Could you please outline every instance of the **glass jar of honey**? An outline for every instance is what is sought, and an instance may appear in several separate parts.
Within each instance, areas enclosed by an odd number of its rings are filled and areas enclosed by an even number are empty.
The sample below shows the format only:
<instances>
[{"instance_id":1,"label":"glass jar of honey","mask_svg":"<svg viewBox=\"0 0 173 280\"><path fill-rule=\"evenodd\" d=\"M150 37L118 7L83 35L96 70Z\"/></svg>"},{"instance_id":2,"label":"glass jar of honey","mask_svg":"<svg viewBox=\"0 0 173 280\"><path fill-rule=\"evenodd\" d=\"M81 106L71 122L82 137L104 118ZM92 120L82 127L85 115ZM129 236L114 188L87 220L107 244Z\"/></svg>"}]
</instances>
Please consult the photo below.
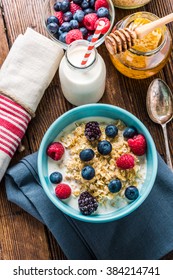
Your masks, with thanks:
<instances>
[{"instance_id":1,"label":"glass jar of honey","mask_svg":"<svg viewBox=\"0 0 173 280\"><path fill-rule=\"evenodd\" d=\"M135 45L130 49L115 55L110 54L110 57L116 69L124 75L131 78L138 79L142 79L147 78L154 75L160 71L165 65L168 60L171 53L172 45L172 41L170 33L167 27L165 26L157 28L145 36L141 39L135 39ZM140 25L146 24L159 18L155 15L147 12L139 12L126 17L117 23L113 29L114 30L122 29L127 27L133 29L133 30Z\"/></svg>"},{"instance_id":2,"label":"glass jar of honey","mask_svg":"<svg viewBox=\"0 0 173 280\"><path fill-rule=\"evenodd\" d=\"M119 8L126 9L132 9L141 7L150 2L152 0L113 0L113 2L114 6Z\"/></svg>"}]
</instances>

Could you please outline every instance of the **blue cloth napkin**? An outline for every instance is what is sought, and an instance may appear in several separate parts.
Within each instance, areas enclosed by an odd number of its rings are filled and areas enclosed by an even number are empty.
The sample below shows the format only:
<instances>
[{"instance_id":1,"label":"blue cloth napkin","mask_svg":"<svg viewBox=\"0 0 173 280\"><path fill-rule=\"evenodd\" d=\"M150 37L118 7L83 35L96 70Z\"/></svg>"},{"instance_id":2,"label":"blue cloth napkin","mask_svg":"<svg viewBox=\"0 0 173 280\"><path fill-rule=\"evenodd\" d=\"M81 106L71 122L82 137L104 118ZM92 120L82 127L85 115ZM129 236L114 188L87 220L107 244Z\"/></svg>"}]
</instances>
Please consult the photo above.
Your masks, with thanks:
<instances>
[{"instance_id":1,"label":"blue cloth napkin","mask_svg":"<svg viewBox=\"0 0 173 280\"><path fill-rule=\"evenodd\" d=\"M112 259L126 260L140 259L144 260L159 259L169 252L173 250L173 173L159 156L159 161L157 177L153 189L143 204L134 212L120 220L104 224L97 224L85 223L71 218L65 215L55 207L47 197L40 184L37 172L37 152L24 158L18 164L7 171L5 183L8 200L18 205L37 219L46 225L52 233L61 247L68 259L85 260L97 259L101 260Z\"/></svg>"}]
</instances>

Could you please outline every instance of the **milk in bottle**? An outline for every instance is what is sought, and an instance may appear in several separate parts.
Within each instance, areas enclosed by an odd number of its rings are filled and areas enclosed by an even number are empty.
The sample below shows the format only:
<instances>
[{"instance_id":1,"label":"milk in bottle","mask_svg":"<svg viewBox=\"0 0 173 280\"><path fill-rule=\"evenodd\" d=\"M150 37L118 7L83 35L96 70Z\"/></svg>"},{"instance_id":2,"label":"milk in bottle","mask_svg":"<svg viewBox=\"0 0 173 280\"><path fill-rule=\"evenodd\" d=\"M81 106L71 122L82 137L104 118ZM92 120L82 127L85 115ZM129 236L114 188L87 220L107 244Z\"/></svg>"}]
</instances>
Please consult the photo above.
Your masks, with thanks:
<instances>
[{"instance_id":1,"label":"milk in bottle","mask_svg":"<svg viewBox=\"0 0 173 280\"><path fill-rule=\"evenodd\" d=\"M86 64L87 65L82 66L81 63L86 52L89 42L85 40L77 40L70 44L64 56L61 61L59 69L59 74L62 91L66 99L72 104L77 106L90 103L95 103L99 101L103 95L105 88L106 73L106 69L105 64L101 56L98 54L96 49L94 48L91 53Z\"/></svg>"}]
</instances>

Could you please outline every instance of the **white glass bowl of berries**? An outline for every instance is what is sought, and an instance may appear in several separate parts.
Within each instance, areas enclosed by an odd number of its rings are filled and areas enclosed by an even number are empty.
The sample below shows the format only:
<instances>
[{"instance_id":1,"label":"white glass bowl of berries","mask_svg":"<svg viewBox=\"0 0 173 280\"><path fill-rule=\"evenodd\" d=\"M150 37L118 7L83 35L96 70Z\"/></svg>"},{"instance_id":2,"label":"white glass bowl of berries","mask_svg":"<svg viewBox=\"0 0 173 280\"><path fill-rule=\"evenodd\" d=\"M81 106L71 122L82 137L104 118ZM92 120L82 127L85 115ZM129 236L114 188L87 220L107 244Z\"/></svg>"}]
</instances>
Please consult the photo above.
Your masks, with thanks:
<instances>
[{"instance_id":1,"label":"white glass bowl of berries","mask_svg":"<svg viewBox=\"0 0 173 280\"><path fill-rule=\"evenodd\" d=\"M113 26L115 17L115 12L113 4L111 0L50 0L46 0L44 7L44 25L50 37L58 43L63 49L67 49L67 46L74 41L83 39L86 40L91 41L93 35L96 28L98 24L99 20L104 20L105 24L100 37L97 41L95 47L97 47L103 43L105 36L109 33Z\"/></svg>"}]
</instances>

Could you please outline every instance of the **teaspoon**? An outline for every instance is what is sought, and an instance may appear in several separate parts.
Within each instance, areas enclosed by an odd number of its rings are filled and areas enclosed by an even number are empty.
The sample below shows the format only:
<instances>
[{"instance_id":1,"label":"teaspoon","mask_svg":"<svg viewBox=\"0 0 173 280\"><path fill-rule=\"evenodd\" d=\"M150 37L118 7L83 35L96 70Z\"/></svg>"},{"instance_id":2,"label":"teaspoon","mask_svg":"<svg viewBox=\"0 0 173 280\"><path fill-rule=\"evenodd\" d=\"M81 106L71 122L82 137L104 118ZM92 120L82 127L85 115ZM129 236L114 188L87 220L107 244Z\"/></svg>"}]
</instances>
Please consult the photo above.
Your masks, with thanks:
<instances>
[{"instance_id":1,"label":"teaspoon","mask_svg":"<svg viewBox=\"0 0 173 280\"><path fill-rule=\"evenodd\" d=\"M173 117L173 98L172 93L170 89L166 83L162 80L160 79L156 79L151 82L151 83L148 89L146 103L148 114L152 121L161 125L163 130L164 137L166 150L166 157L168 166L172 169L172 164L170 152L168 142L168 138L166 125Z\"/></svg>"}]
</instances>

